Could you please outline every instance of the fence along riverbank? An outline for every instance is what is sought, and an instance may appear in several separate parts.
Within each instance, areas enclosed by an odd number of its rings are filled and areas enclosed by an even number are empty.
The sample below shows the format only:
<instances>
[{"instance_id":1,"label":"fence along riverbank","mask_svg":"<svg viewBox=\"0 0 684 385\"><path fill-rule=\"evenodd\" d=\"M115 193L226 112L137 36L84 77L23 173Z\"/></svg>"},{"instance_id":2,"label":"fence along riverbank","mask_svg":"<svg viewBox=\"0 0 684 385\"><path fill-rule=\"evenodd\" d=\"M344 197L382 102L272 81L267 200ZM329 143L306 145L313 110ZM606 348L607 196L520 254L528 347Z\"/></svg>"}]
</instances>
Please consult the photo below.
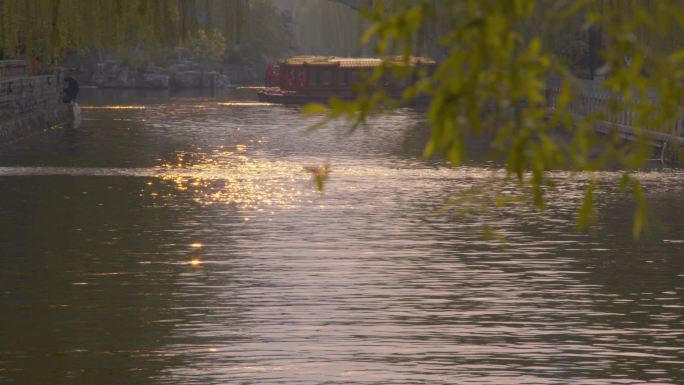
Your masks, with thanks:
<instances>
[{"instance_id":1,"label":"fence along riverbank","mask_svg":"<svg viewBox=\"0 0 684 385\"><path fill-rule=\"evenodd\" d=\"M616 111L611 111L610 104L616 102L621 104L624 100L601 87L600 81L581 81L577 88L573 91L574 98L570 104L571 111L578 117L584 117L594 114L598 117L594 122L594 129L601 134L608 134L614 131L623 139L633 141L646 141L660 151L660 158L664 159L684 147L684 116L674 119L660 127L640 127L635 124L635 117L633 111L621 107ZM546 99L550 110L556 107L562 87L559 80L555 79L548 82ZM655 96L651 94L651 100L655 100Z\"/></svg>"}]
</instances>

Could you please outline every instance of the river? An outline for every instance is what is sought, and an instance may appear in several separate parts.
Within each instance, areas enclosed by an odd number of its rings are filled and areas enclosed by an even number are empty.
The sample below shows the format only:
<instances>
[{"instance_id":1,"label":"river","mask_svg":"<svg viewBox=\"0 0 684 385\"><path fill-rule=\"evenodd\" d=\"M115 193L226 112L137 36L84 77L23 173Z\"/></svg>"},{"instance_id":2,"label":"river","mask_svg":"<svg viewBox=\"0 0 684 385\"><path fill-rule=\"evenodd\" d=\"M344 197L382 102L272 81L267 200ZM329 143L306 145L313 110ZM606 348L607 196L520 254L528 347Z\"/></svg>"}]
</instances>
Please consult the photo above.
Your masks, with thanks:
<instances>
[{"instance_id":1,"label":"river","mask_svg":"<svg viewBox=\"0 0 684 385\"><path fill-rule=\"evenodd\" d=\"M373 119L350 136L344 121L307 133L317 118L302 117L298 108L260 104L249 89L221 96L130 91L83 90L81 127L52 129L0 148L0 384L141 384L684 384L684 171L656 167L636 173L648 192L650 220L646 234L638 241L632 239L633 200L617 188L620 172L599 173L606 191L597 198L598 218L587 234L575 230L575 216L588 175L557 172L545 213L513 202L507 210L477 210L464 217L453 204L478 188L490 194L495 185L510 192L495 165L475 162L453 170L437 160L422 160L420 155L428 134L421 112L401 109ZM331 169L321 193L307 169L326 165ZM485 225L496 231L494 237L486 237Z\"/></svg>"}]
</instances>

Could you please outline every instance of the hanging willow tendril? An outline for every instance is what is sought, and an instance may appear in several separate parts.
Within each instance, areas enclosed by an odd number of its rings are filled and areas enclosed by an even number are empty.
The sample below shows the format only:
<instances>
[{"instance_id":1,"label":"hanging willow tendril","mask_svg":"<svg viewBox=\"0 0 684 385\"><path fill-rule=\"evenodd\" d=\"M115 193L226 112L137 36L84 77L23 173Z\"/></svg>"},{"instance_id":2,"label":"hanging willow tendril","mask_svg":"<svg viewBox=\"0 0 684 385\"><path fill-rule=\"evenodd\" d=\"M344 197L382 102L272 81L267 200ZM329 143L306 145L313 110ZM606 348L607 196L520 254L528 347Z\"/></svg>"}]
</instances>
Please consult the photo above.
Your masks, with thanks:
<instances>
[{"instance_id":1,"label":"hanging willow tendril","mask_svg":"<svg viewBox=\"0 0 684 385\"><path fill-rule=\"evenodd\" d=\"M373 44L378 56L401 55L407 65L411 54L436 53L439 57L439 67L431 74L419 69L407 74L387 66L377 68L365 83L359 86L360 96L352 103L334 99L329 106L311 105L305 110L311 113L326 113L329 119L345 115L357 124L382 105L410 104L419 94L431 97L428 114L432 135L425 149L425 157L441 154L455 167L467 160L467 137L480 136L490 139L494 160L504 165L507 178L514 180L534 205L544 210L545 196L554 187L548 171L560 169L591 172L614 166L629 170L645 164L652 149L647 144L656 133L672 137L684 133L674 132L675 122L684 116L684 5L674 0L466 0L460 1L406 0L402 1L378 1L365 14L372 24L364 36L365 41ZM621 190L631 190L636 203L632 235L639 238L646 220L646 204L640 182L627 170L620 184ZM378 84L386 76L410 76L417 79L400 100L390 100ZM583 229L593 221L595 197L600 193L601 183L595 180L586 185L584 202L578 209L578 226ZM627 116L634 141L621 140L620 130ZM590 89L578 79L579 75L605 78ZM589 64L574 63L575 51L589 51ZM605 136L596 135L595 128L603 128ZM592 106L592 98L602 101Z\"/></svg>"},{"instance_id":2,"label":"hanging willow tendril","mask_svg":"<svg viewBox=\"0 0 684 385\"><path fill-rule=\"evenodd\" d=\"M199 13L205 16L204 28L221 30L232 42L240 39L245 28L244 22L248 7L247 0L226 0L216 1L194 0L0 0L0 48L4 57L40 58L52 64L59 63L67 51L81 51L93 48L108 50L119 50L134 44L176 44L194 35L201 26L197 22ZM212 14L224 15L224 18L210 18ZM26 60L30 66L32 60Z\"/></svg>"}]
</instances>

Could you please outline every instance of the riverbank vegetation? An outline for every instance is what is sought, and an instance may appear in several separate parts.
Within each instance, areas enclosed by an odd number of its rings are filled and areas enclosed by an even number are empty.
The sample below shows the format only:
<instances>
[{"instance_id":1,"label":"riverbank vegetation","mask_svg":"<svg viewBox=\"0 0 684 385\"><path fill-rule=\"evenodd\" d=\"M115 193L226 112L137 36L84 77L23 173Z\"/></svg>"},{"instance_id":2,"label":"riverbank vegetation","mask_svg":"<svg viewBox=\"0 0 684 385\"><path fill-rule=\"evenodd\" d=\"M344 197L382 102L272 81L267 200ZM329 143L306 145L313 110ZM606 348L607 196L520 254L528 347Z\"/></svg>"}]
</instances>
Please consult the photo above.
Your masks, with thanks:
<instances>
[{"instance_id":1,"label":"riverbank vegetation","mask_svg":"<svg viewBox=\"0 0 684 385\"><path fill-rule=\"evenodd\" d=\"M362 53L359 38L364 29L365 21L358 11L336 2L313 0L110 0L30 0L24 1L0 0L0 58L25 58L30 70L48 68L61 65L76 67L89 67L86 72L96 72L96 63L114 62L116 68L126 67L126 71L145 71L151 64L167 68L182 61L190 61L206 69L229 73L239 80L254 81L261 73L267 62L298 52L346 55L356 55ZM119 74L103 74L115 77Z\"/></svg>"},{"instance_id":2,"label":"riverbank vegetation","mask_svg":"<svg viewBox=\"0 0 684 385\"><path fill-rule=\"evenodd\" d=\"M31 71L35 67L46 68L63 65L66 58L68 67L89 67L82 72L89 74L83 80L88 82L97 68L96 64L115 63L108 66L124 73L141 71L151 65L168 67L181 61L192 61L197 67L224 72L227 65L234 64L238 67L262 65L266 59L280 56L292 49L290 25L287 18L267 0L223 0L219 1L197 0L115 0L29 0L20 2L4 0L0 2L0 52L5 58L24 57ZM106 78L129 78L119 73L106 73L99 76ZM126 85L127 81L117 81L113 84ZM265 28L253 28L259 24Z\"/></svg>"}]
</instances>

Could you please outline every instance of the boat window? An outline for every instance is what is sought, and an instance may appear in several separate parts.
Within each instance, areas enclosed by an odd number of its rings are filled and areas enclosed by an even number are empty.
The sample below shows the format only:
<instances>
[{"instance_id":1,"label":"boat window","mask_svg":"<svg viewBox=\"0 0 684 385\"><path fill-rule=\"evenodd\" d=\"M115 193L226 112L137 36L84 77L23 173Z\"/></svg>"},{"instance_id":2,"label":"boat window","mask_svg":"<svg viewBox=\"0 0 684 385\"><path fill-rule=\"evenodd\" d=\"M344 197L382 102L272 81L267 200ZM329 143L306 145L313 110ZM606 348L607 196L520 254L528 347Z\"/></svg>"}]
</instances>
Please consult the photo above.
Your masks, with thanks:
<instances>
[{"instance_id":1,"label":"boat window","mask_svg":"<svg viewBox=\"0 0 684 385\"><path fill-rule=\"evenodd\" d=\"M306 70L304 68L300 68L297 72L297 76L296 83L298 89L301 89L306 88L307 84L306 74Z\"/></svg>"},{"instance_id":2,"label":"boat window","mask_svg":"<svg viewBox=\"0 0 684 385\"><path fill-rule=\"evenodd\" d=\"M382 83L384 87L390 87L395 85L389 73L385 73L382 77Z\"/></svg>"},{"instance_id":3,"label":"boat window","mask_svg":"<svg viewBox=\"0 0 684 385\"><path fill-rule=\"evenodd\" d=\"M285 71L283 75L284 85L284 89L290 90L294 88L295 84L296 77L295 70L294 68L289 68Z\"/></svg>"},{"instance_id":4,"label":"boat window","mask_svg":"<svg viewBox=\"0 0 684 385\"><path fill-rule=\"evenodd\" d=\"M349 83L349 71L347 70L342 70L338 72L338 81L340 86L347 86Z\"/></svg>"},{"instance_id":5,"label":"boat window","mask_svg":"<svg viewBox=\"0 0 684 385\"><path fill-rule=\"evenodd\" d=\"M321 76L320 82L322 86L330 86L332 82L332 74L331 70L327 69L320 70Z\"/></svg>"},{"instance_id":6,"label":"boat window","mask_svg":"<svg viewBox=\"0 0 684 385\"><path fill-rule=\"evenodd\" d=\"M316 73L317 71L313 68L308 68L307 71L308 86L317 86L317 78Z\"/></svg>"},{"instance_id":7,"label":"boat window","mask_svg":"<svg viewBox=\"0 0 684 385\"><path fill-rule=\"evenodd\" d=\"M355 84L360 82L361 80L361 75L359 72L359 70L352 70L350 74L350 83Z\"/></svg>"}]
</instances>

